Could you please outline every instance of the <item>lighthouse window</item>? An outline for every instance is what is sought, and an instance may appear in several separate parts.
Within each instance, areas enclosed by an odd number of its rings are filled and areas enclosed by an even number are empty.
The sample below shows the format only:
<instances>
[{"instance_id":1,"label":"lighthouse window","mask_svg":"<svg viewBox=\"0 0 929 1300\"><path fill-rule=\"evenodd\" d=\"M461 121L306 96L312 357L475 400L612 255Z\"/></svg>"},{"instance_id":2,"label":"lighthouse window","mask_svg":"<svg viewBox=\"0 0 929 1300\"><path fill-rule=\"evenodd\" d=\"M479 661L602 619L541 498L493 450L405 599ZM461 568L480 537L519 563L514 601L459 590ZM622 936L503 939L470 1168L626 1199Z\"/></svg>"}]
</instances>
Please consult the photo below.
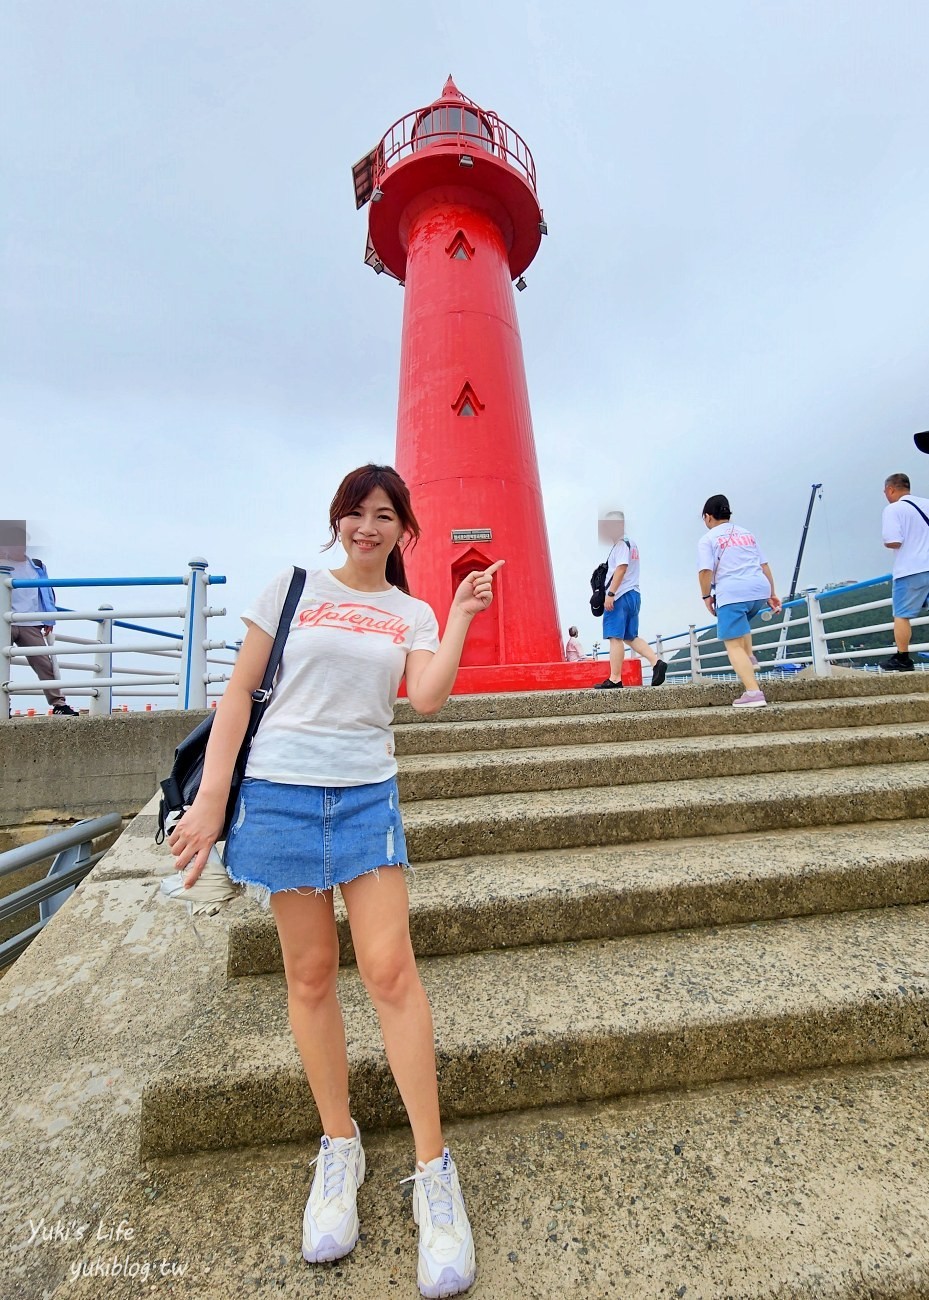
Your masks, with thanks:
<instances>
[{"instance_id":1,"label":"lighthouse window","mask_svg":"<svg viewBox=\"0 0 929 1300\"><path fill-rule=\"evenodd\" d=\"M457 106L439 106L428 110L418 121L413 129L414 146L423 147L430 145L457 142L461 136L466 136L480 147L488 151L493 151L492 136L487 122L474 110Z\"/></svg>"},{"instance_id":2,"label":"lighthouse window","mask_svg":"<svg viewBox=\"0 0 929 1300\"><path fill-rule=\"evenodd\" d=\"M474 418L484 409L484 405L476 395L470 383L466 381L456 399L451 405L457 416Z\"/></svg>"},{"instance_id":3,"label":"lighthouse window","mask_svg":"<svg viewBox=\"0 0 929 1300\"><path fill-rule=\"evenodd\" d=\"M475 251L462 230L459 230L451 241L446 247L446 251L453 260L461 260L470 261L473 256Z\"/></svg>"}]
</instances>

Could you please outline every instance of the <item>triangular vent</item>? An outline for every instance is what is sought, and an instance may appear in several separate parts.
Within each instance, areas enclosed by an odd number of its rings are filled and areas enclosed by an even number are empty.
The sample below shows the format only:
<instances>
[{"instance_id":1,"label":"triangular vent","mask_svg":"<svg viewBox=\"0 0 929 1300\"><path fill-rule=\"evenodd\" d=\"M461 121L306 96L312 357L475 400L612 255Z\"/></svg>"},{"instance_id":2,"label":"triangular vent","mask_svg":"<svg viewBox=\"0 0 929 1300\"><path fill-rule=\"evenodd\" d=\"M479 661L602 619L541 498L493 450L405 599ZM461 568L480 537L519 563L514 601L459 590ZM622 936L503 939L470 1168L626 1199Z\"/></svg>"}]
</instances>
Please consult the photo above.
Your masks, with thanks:
<instances>
[{"instance_id":1,"label":"triangular vent","mask_svg":"<svg viewBox=\"0 0 929 1300\"><path fill-rule=\"evenodd\" d=\"M447 254L454 260L470 261L473 257L475 251L474 247L467 239L463 231L459 229L446 248Z\"/></svg>"},{"instance_id":2,"label":"triangular vent","mask_svg":"<svg viewBox=\"0 0 929 1300\"><path fill-rule=\"evenodd\" d=\"M458 416L469 417L475 417L479 412L484 410L484 404L480 402L470 383L466 381L456 399L452 404L452 408Z\"/></svg>"}]
</instances>

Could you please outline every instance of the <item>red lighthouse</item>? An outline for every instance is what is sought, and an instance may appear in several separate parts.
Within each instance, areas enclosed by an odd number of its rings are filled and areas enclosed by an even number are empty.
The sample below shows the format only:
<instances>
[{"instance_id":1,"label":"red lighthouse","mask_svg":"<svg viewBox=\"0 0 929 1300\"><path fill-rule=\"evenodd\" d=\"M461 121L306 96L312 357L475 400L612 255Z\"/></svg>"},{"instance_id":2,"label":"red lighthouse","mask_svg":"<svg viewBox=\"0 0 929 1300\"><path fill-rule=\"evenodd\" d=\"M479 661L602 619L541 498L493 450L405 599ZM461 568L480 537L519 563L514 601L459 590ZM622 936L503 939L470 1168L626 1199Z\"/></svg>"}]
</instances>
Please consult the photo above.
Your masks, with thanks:
<instances>
[{"instance_id":1,"label":"red lighthouse","mask_svg":"<svg viewBox=\"0 0 929 1300\"><path fill-rule=\"evenodd\" d=\"M354 170L357 207L370 201L367 264L405 284L396 467L408 483L424 540L407 558L412 588L442 616L462 575L500 559L507 561L495 580L496 599L487 616L475 621L465 651L459 689L508 689L508 682L536 685L539 673L493 672L494 667L527 665L565 668L513 288L535 256L546 228L536 191L535 165L526 144L510 126L460 93L450 76L438 100L401 118Z\"/></svg>"}]
</instances>

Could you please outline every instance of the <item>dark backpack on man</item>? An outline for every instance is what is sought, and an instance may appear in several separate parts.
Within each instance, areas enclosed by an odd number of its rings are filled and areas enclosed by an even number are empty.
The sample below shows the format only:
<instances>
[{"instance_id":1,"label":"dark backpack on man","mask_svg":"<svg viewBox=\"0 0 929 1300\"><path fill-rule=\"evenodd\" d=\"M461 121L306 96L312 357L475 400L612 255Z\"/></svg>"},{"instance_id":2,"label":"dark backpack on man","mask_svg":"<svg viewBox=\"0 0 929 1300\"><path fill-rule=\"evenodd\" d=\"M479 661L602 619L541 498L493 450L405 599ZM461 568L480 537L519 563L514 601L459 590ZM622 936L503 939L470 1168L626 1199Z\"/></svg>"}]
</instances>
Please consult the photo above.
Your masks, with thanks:
<instances>
[{"instance_id":1,"label":"dark backpack on man","mask_svg":"<svg viewBox=\"0 0 929 1300\"><path fill-rule=\"evenodd\" d=\"M604 561L596 567L591 576L590 580L592 593L590 599L590 605L591 613L596 617L600 618L604 614L608 561Z\"/></svg>"}]
</instances>

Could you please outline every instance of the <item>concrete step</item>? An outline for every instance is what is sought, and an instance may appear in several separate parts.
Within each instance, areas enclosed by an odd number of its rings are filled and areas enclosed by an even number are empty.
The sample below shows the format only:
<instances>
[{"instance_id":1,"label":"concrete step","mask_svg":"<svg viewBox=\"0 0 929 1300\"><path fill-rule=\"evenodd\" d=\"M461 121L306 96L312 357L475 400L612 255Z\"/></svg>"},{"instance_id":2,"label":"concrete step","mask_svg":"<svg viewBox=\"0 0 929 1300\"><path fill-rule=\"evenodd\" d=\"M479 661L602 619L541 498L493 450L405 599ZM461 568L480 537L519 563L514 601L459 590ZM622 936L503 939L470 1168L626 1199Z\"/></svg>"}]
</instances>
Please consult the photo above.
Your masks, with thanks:
<instances>
[{"instance_id":1,"label":"concrete step","mask_svg":"<svg viewBox=\"0 0 929 1300\"><path fill-rule=\"evenodd\" d=\"M453 696L435 718L424 718L414 712L406 699L398 700L395 710L395 724L433 727L449 722L471 722L483 720L586 715L722 706L729 706L742 690L736 683L702 683L695 685L666 685L659 688L646 687L613 691L584 690L531 692L488 695ZM890 674L854 671L828 678L799 674L779 680L765 680L764 688L767 699L776 703L830 699L869 698L929 691L929 673Z\"/></svg>"},{"instance_id":2,"label":"concrete step","mask_svg":"<svg viewBox=\"0 0 929 1300\"><path fill-rule=\"evenodd\" d=\"M425 959L419 967L433 1007L443 1115L452 1118L801 1070L929 1054L929 904L762 923ZM161 1079L146 1086L141 1105L141 1147L147 1156L305 1138L318 1131L318 1122L288 1025L283 975L265 975L231 982L206 1003L187 1040L166 1063ZM402 1123L404 1112L385 1061L375 1015L355 968L340 971L340 993L350 1050L352 1110L363 1129Z\"/></svg>"},{"instance_id":3,"label":"concrete step","mask_svg":"<svg viewBox=\"0 0 929 1300\"><path fill-rule=\"evenodd\" d=\"M410 882L410 927L415 951L420 957L673 930L929 901L929 820L915 820L664 842L459 859L421 865ZM273 917L246 899L238 899L229 929L228 974L233 977L281 971L282 958ZM355 961L345 906L336 890L335 906L342 965Z\"/></svg>"},{"instance_id":4,"label":"concrete step","mask_svg":"<svg viewBox=\"0 0 929 1300\"><path fill-rule=\"evenodd\" d=\"M814 1072L748 1083L447 1122L446 1136L459 1168L475 1238L478 1274L472 1296L486 1300L621 1297L625 1300L808 1300L915 1299L929 1295L929 1156L925 1107L929 1086L929 1062L916 1060ZM369 1174L358 1196L362 1238L352 1254L335 1265L308 1268L300 1257L300 1225L318 1139L315 1133L305 1143L162 1160L127 1191L124 1210L135 1231L131 1254L136 1258L188 1261L187 1292L205 1300L225 1300L247 1289L292 1300L322 1289L329 1300L381 1300L386 1295L415 1296L416 1239L407 1188L398 1183L411 1172L412 1146L408 1128L363 1132ZM62 1294L78 1300L97 1300L101 1280L92 1278L63 1283Z\"/></svg>"},{"instance_id":5,"label":"concrete step","mask_svg":"<svg viewBox=\"0 0 929 1300\"><path fill-rule=\"evenodd\" d=\"M731 705L696 708L660 709L463 722L437 722L429 726L400 725L394 728L397 755L403 756L511 749L530 749L563 745L598 744L626 741L655 741L690 736L721 736L916 722L929 719L929 693L788 702L757 710L732 709Z\"/></svg>"},{"instance_id":6,"label":"concrete step","mask_svg":"<svg viewBox=\"0 0 929 1300\"><path fill-rule=\"evenodd\" d=\"M690 780L572 790L560 790L414 802L403 811L409 853L413 863L504 853L608 845L756 831L929 816L929 764L921 762Z\"/></svg>"},{"instance_id":7,"label":"concrete step","mask_svg":"<svg viewBox=\"0 0 929 1300\"><path fill-rule=\"evenodd\" d=\"M754 773L795 772L857 765L894 764L929 760L929 721L824 730L726 736L724 742L710 735L669 740L625 742L479 752L462 755L419 755L400 760L398 781L401 799L407 807L414 801L638 784L657 780L683 782L702 777L730 777Z\"/></svg>"}]
</instances>

